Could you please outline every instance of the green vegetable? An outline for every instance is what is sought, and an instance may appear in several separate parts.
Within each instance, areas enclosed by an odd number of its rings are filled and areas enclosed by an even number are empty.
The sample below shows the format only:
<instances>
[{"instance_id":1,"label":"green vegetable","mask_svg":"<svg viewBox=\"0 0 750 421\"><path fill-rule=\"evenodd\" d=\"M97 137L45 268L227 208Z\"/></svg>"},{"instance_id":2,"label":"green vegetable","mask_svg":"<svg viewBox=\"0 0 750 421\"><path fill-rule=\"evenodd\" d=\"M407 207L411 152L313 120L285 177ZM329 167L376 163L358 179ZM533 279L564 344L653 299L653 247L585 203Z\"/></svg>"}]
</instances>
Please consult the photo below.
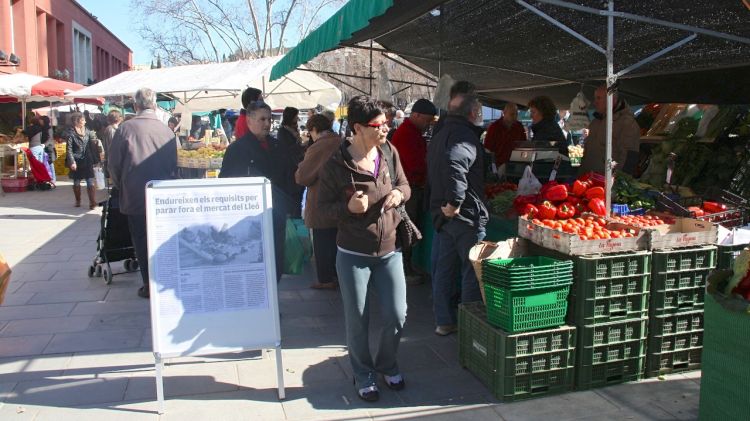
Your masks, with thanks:
<instances>
[{"instance_id":1,"label":"green vegetable","mask_svg":"<svg viewBox=\"0 0 750 421\"><path fill-rule=\"evenodd\" d=\"M506 191L501 193L500 193L488 202L490 213L494 215L504 215L513 207L513 203L515 199L516 195L516 191Z\"/></svg>"}]
</instances>

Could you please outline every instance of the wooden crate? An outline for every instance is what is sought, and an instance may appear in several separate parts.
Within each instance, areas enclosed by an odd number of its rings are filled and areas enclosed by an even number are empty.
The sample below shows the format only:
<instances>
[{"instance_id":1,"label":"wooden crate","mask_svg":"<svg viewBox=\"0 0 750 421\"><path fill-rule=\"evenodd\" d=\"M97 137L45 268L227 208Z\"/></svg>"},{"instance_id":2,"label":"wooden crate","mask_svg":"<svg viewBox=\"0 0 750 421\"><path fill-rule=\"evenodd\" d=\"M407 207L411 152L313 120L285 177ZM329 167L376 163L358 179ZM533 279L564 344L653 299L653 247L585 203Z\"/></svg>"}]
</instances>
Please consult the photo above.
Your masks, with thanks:
<instances>
[{"instance_id":1,"label":"wooden crate","mask_svg":"<svg viewBox=\"0 0 750 421\"><path fill-rule=\"evenodd\" d=\"M534 243L548 249L556 250L566 255L572 256L594 254L624 252L648 249L648 241L645 230L620 223L610 223L606 225L608 229L618 230L624 228L636 230L636 237L628 238L607 239L597 240L581 240L578 235L566 233L533 224L524 217L519 217L519 223L518 230L519 236L528 239Z\"/></svg>"},{"instance_id":2,"label":"wooden crate","mask_svg":"<svg viewBox=\"0 0 750 421\"><path fill-rule=\"evenodd\" d=\"M661 225L644 229L647 233L649 250L653 250L677 248L690 247L711 244L716 244L718 239L718 229L716 225L710 222L689 218L676 218L675 224Z\"/></svg>"}]
</instances>

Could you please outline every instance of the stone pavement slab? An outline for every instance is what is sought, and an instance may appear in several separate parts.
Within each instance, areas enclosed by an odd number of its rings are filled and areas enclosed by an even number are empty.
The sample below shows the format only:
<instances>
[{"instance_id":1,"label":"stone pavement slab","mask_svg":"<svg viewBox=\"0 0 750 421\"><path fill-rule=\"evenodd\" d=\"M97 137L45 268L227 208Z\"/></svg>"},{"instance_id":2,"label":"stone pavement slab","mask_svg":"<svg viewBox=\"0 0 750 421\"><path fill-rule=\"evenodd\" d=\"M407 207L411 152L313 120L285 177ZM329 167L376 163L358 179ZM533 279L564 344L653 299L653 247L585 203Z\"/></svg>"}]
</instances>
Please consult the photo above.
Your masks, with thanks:
<instances>
[{"instance_id":1,"label":"stone pavement slab","mask_svg":"<svg viewBox=\"0 0 750 421\"><path fill-rule=\"evenodd\" d=\"M284 371L287 399L281 402L277 399L275 353L258 351L210 356L168 359L165 371L166 415L156 414L154 373L148 301L135 296L140 280L139 273L124 273L120 262L113 263L114 279L108 286L101 277L88 278L87 270L95 253L101 212L72 207L70 183L61 182L58 190L5 195L0 201L0 251L9 259L13 272L5 303L0 308L0 420L86 420L106 421L117 420L354 420L358 419L515 420L663 420L696 419L700 372L666 376L666 380L620 385L594 391L578 392L503 405L470 373L459 366L457 336L441 337L434 335L429 284L408 288L409 309L398 360L407 382L407 389L397 392L387 389L380 379L381 401L371 404L359 400L351 383L351 367L347 356L343 313L339 291L309 290L315 271L308 265L301 276L285 276L279 285ZM378 305L373 302L370 338L375 339L379 331Z\"/></svg>"}]
</instances>

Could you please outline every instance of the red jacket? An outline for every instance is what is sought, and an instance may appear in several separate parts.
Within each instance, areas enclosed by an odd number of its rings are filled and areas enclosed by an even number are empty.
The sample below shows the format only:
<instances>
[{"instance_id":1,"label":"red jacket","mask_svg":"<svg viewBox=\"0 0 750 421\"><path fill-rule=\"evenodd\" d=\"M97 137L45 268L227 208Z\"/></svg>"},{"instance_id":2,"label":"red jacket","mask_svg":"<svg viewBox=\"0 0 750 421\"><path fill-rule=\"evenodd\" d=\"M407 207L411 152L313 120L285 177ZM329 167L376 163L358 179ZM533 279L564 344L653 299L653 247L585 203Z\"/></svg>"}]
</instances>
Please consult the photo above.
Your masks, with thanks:
<instances>
[{"instance_id":1,"label":"red jacket","mask_svg":"<svg viewBox=\"0 0 750 421\"><path fill-rule=\"evenodd\" d=\"M404 119L394 133L391 142L399 152L401 162L408 181L410 185L420 187L425 186L427 173L427 165L426 161L427 151L427 144L420 130L408 119Z\"/></svg>"},{"instance_id":2,"label":"red jacket","mask_svg":"<svg viewBox=\"0 0 750 421\"><path fill-rule=\"evenodd\" d=\"M242 109L240 114L235 124L234 133L235 139L239 139L247 133L249 132L249 127L247 126L246 113Z\"/></svg>"},{"instance_id":3,"label":"red jacket","mask_svg":"<svg viewBox=\"0 0 750 421\"><path fill-rule=\"evenodd\" d=\"M495 157L495 162L498 166L509 161L513 150L516 146L516 143L526 141L526 137L524 129L522 125L519 121L515 121L509 128L503 123L501 118L492 123L487 130L484 143L485 148L493 152Z\"/></svg>"}]
</instances>

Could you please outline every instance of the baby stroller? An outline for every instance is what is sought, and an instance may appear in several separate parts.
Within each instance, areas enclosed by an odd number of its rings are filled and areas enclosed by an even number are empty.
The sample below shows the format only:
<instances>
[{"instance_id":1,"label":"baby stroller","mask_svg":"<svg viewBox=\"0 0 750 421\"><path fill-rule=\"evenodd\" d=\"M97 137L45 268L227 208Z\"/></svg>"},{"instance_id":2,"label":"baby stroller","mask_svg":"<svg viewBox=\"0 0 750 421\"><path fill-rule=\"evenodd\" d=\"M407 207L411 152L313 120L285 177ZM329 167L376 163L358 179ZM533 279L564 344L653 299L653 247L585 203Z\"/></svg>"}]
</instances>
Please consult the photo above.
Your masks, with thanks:
<instances>
[{"instance_id":1,"label":"baby stroller","mask_svg":"<svg viewBox=\"0 0 750 421\"><path fill-rule=\"evenodd\" d=\"M88 271L88 277L103 276L106 284L110 284L114 275L123 273L112 273L111 262L123 261L124 273L137 271L139 268L129 230L127 217L119 211L119 191L114 188L110 190L108 199L101 203L102 211L100 232L97 241L97 253Z\"/></svg>"},{"instance_id":2,"label":"baby stroller","mask_svg":"<svg viewBox=\"0 0 750 421\"><path fill-rule=\"evenodd\" d=\"M56 187L52 180L51 175L45 164L36 159L32 152L29 148L23 147L21 149L24 153L28 162L34 182L33 188L28 188L35 190L49 190Z\"/></svg>"}]
</instances>

